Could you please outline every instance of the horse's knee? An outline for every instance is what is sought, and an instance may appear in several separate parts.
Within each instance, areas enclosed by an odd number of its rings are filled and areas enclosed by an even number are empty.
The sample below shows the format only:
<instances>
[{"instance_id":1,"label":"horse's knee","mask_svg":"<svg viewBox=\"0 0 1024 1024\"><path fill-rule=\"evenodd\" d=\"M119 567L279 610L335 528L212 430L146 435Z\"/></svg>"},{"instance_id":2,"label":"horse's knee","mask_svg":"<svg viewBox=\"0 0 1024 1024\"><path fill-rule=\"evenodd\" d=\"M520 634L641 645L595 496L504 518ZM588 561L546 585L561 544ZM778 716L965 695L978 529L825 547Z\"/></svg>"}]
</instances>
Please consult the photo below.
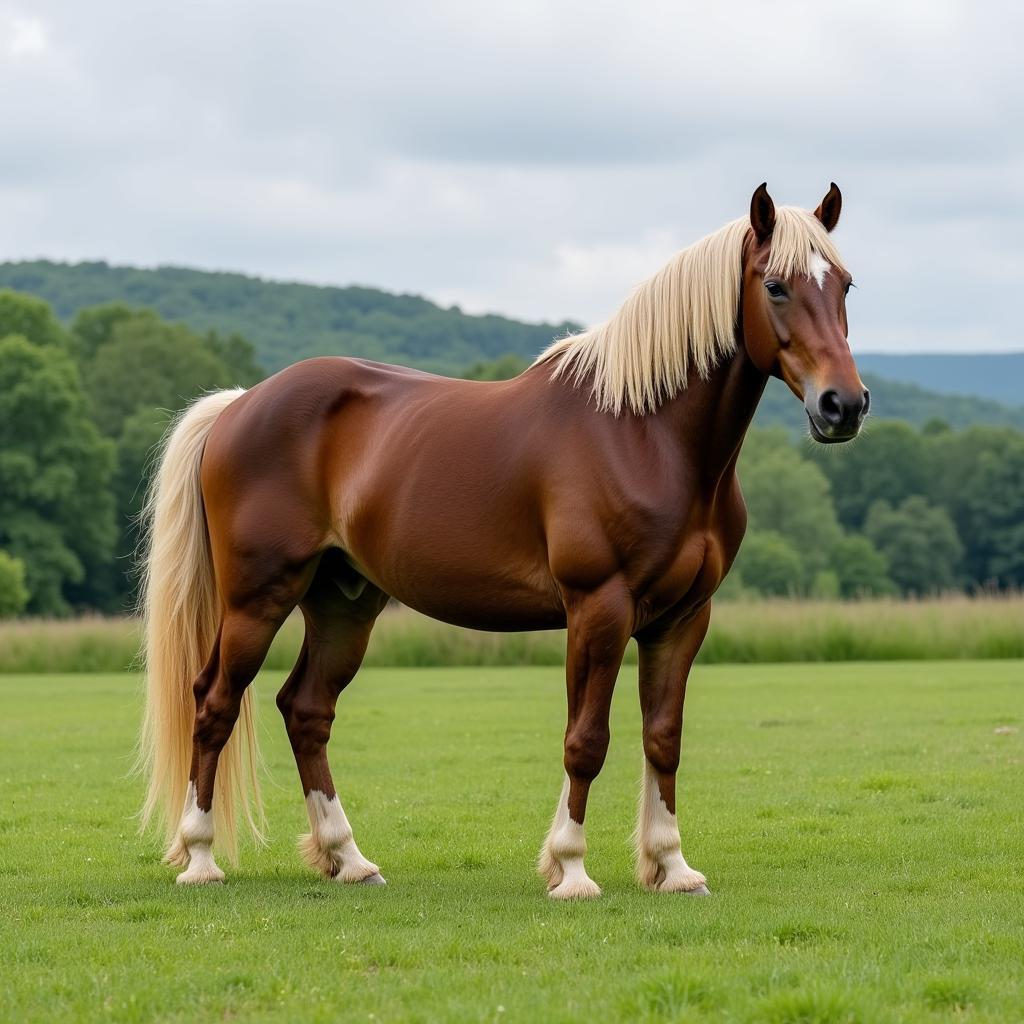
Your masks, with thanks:
<instances>
[{"instance_id":1,"label":"horse's knee","mask_svg":"<svg viewBox=\"0 0 1024 1024\"><path fill-rule=\"evenodd\" d=\"M609 730L606 724L601 726L572 727L567 734L564 747L564 763L566 771L573 778L592 780L600 773L607 753L610 736Z\"/></svg>"}]
</instances>

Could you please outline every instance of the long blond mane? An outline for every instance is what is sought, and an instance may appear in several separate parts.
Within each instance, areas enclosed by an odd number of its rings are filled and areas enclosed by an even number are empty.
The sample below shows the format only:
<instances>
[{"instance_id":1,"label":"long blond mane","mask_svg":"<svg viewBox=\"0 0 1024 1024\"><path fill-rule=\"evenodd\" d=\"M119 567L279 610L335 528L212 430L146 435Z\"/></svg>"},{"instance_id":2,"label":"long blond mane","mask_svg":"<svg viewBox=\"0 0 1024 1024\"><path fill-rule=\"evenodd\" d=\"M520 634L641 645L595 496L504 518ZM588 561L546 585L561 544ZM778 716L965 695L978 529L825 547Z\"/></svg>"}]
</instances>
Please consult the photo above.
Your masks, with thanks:
<instances>
[{"instance_id":1,"label":"long blond mane","mask_svg":"<svg viewBox=\"0 0 1024 1024\"><path fill-rule=\"evenodd\" d=\"M705 379L718 363L735 352L737 319L742 277L742 252L750 221L743 216L677 254L661 271L639 286L611 320L553 343L534 363L553 362L553 378L565 378L577 387L589 378L597 408L618 415L625 409L640 415L654 411L658 405L684 389L692 369ZM766 273L788 279L797 274L810 275L814 254L841 268L842 260L824 227L810 212L794 207L778 207Z\"/></svg>"}]
</instances>

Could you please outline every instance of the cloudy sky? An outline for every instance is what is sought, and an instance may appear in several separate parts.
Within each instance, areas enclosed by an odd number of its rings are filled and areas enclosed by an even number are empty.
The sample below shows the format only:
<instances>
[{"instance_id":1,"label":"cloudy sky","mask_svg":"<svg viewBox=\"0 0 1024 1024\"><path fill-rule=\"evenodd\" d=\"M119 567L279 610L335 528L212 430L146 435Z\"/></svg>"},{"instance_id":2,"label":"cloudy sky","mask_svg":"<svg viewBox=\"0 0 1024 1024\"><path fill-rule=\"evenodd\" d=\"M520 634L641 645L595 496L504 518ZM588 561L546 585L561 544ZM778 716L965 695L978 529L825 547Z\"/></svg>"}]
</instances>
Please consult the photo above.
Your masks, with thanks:
<instances>
[{"instance_id":1,"label":"cloudy sky","mask_svg":"<svg viewBox=\"0 0 1024 1024\"><path fill-rule=\"evenodd\" d=\"M846 197L837 240L859 284L850 305L854 350L986 351L1024 348L1015 312L1024 272L1024 157L1021 5L951 0L745 3L435 0L413 3L208 0L197 2L0 0L0 258L98 259L142 265L169 263L320 283L374 285L522 318L599 321L676 250L747 210L752 189L766 179L777 202L814 206L834 179Z\"/></svg>"}]
</instances>

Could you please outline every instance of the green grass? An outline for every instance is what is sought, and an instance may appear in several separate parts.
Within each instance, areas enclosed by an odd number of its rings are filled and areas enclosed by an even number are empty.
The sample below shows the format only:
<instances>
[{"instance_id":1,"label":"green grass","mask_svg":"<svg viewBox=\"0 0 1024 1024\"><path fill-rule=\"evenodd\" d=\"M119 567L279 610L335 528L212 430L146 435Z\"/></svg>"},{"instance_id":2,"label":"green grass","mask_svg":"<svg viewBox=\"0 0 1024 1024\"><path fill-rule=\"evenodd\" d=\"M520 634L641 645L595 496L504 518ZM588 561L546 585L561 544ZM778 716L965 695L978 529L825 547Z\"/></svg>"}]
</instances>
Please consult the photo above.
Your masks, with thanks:
<instances>
[{"instance_id":1,"label":"green grass","mask_svg":"<svg viewBox=\"0 0 1024 1024\"><path fill-rule=\"evenodd\" d=\"M1024 658L1024 594L1008 593L974 596L957 595L919 600L717 600L711 628L700 654L702 664L789 662ZM564 660L564 631L495 634L462 629L423 617L408 608L387 608L374 629L365 664L375 667L561 665ZM88 617L75 620L25 620L0 623L0 672L109 672L131 667L138 651L138 623L130 619ZM288 669L295 661L304 629L297 613L284 625L268 657L267 668ZM631 645L626 654L627 663L636 663L636 649Z\"/></svg>"},{"instance_id":2,"label":"green grass","mask_svg":"<svg viewBox=\"0 0 1024 1024\"><path fill-rule=\"evenodd\" d=\"M707 876L715 895L705 900L641 893L632 880L629 844L640 765L634 671L625 670L615 699L612 750L590 800L588 868L606 894L593 904L561 905L547 900L532 865L559 791L564 690L559 669L366 670L342 699L333 751L336 776L361 846L390 880L386 889L347 888L319 880L300 866L292 842L305 825L301 794L272 699L281 674L268 672L257 684L269 771L270 846L246 850L225 887L177 889L152 840L139 840L131 822L140 784L125 777L136 725L138 680L122 675L0 677L0 978L0 1019L15 1021L727 1021L784 1024L908 1021L1000 1022L1024 1019L1024 833L1021 826L1024 751L1024 666L1019 662L962 662L698 667L691 685L681 789L685 854Z\"/></svg>"}]
</instances>

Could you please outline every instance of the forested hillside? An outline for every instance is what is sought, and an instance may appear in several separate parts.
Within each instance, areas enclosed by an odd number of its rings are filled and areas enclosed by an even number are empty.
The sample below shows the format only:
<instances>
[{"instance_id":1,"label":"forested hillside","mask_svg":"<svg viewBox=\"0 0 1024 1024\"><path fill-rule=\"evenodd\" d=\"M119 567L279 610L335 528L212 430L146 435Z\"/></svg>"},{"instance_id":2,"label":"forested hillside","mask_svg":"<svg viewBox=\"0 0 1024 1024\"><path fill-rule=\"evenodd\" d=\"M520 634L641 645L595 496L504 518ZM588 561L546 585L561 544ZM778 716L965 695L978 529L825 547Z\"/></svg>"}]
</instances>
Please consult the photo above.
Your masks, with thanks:
<instances>
[{"instance_id":1,"label":"forested hillside","mask_svg":"<svg viewBox=\"0 0 1024 1024\"><path fill-rule=\"evenodd\" d=\"M497 316L469 316L456 307L445 309L417 295L397 295L369 287L327 287L267 281L249 276L166 267L153 270L118 267L99 262L70 265L41 261L0 264L0 286L36 295L50 304L62 321L69 322L81 308L112 301L151 308L166 319L184 322L195 331L239 332L251 341L261 364L269 373L305 357L320 355L350 355L415 366L430 371L456 375L477 360L495 358L509 352L533 356L573 326L569 324L527 324Z\"/></svg>"},{"instance_id":2,"label":"forested hillside","mask_svg":"<svg viewBox=\"0 0 1024 1024\"><path fill-rule=\"evenodd\" d=\"M887 379L913 384L926 389L948 394L969 394L1011 405L1024 405L1024 351L1001 353L955 353L911 354L865 353L858 358L865 369ZM1018 338L1014 341L1024 345L1024 339Z\"/></svg>"}]
</instances>

